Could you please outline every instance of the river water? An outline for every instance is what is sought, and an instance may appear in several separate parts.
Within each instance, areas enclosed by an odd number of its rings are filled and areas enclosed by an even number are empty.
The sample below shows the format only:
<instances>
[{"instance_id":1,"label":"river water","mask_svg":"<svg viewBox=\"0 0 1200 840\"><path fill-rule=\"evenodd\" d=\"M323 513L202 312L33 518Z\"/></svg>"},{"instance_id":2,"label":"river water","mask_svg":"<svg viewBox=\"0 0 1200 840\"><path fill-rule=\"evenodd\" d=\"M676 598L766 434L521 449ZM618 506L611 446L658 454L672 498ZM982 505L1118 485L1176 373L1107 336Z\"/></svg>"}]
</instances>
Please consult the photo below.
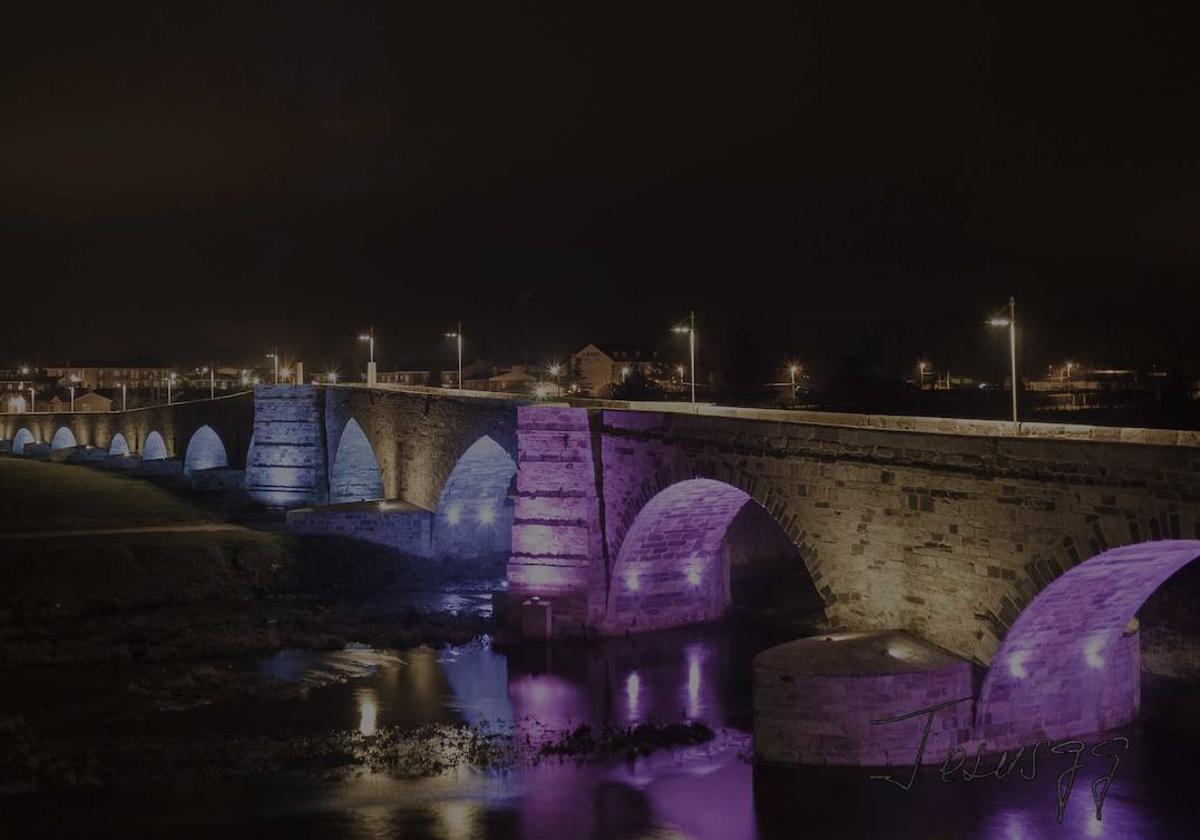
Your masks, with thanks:
<instances>
[{"instance_id":1,"label":"river water","mask_svg":"<svg viewBox=\"0 0 1200 840\"><path fill-rule=\"evenodd\" d=\"M38 696L36 704L5 700L10 710L20 705L37 725L82 730L99 726L189 734L216 740L237 736L357 730L368 736L383 727L489 721L523 734L590 725L702 719L718 734L705 746L664 750L643 758L584 762L555 758L494 773L459 770L429 779L399 780L378 773L299 781L271 776L234 782L217 779L142 789L11 796L1 799L0 836L171 837L522 838L633 838L727 840L824 837L839 838L1160 838L1200 836L1195 805L1198 782L1190 741L1156 718L1123 733L1132 739L1097 821L1090 785L1108 766L1094 758L1080 771L1060 825L1056 823L1055 777L1069 764L1065 756L1039 760L1036 777L941 782L935 772L923 772L909 791L872 778L868 770L823 771L756 767L746 759L750 749L750 665L753 654L776 640L723 624L595 642L497 648L485 641L457 648L374 651L355 649L329 654L289 651L243 663L257 680L307 686L303 692L280 699L237 700L178 711L123 712L102 699L129 675L106 683L104 668L22 679L22 691Z\"/></svg>"}]
</instances>

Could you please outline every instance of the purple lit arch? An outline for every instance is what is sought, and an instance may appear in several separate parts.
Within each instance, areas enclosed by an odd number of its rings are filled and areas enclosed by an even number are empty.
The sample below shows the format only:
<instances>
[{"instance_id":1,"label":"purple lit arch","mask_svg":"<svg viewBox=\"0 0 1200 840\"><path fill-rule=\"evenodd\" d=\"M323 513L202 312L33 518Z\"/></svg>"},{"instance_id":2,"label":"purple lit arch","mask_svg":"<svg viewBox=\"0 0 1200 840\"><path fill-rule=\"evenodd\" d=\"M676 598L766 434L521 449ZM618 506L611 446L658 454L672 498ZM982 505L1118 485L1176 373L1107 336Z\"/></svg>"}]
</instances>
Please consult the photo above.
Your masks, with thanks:
<instances>
[{"instance_id":1,"label":"purple lit arch","mask_svg":"<svg viewBox=\"0 0 1200 840\"><path fill-rule=\"evenodd\" d=\"M108 451L109 456L124 456L129 454L129 447L126 439L123 434L117 432L112 439Z\"/></svg>"},{"instance_id":2,"label":"purple lit arch","mask_svg":"<svg viewBox=\"0 0 1200 840\"><path fill-rule=\"evenodd\" d=\"M1029 743L1043 736L1054 739L1096 732L1121 726L1135 718L1140 702L1140 676L1136 614L1142 605L1168 578L1200 556L1200 540L1172 540L1129 545L1104 552L1075 567L1048 585L1017 618L1005 637L984 682L978 712L979 735L997 748L1016 743Z\"/></svg>"},{"instance_id":3,"label":"purple lit arch","mask_svg":"<svg viewBox=\"0 0 1200 840\"><path fill-rule=\"evenodd\" d=\"M184 464L184 472L190 474L197 471L226 467L229 463L226 449L218 434L208 424L197 429L190 439L185 451Z\"/></svg>"},{"instance_id":4,"label":"purple lit arch","mask_svg":"<svg viewBox=\"0 0 1200 840\"><path fill-rule=\"evenodd\" d=\"M441 490L433 524L434 555L444 557L469 557L493 555L507 555L511 546L513 508L508 489L517 470L516 462L495 440L485 435L473 443L458 460Z\"/></svg>"},{"instance_id":5,"label":"purple lit arch","mask_svg":"<svg viewBox=\"0 0 1200 840\"><path fill-rule=\"evenodd\" d=\"M57 450L67 448L73 448L78 445L74 434L70 428L64 426L59 428L55 433L51 442L51 450Z\"/></svg>"},{"instance_id":6,"label":"purple lit arch","mask_svg":"<svg viewBox=\"0 0 1200 840\"><path fill-rule=\"evenodd\" d=\"M14 437L11 450L13 454L20 455L24 454L25 445L36 443L36 438L27 428L20 428Z\"/></svg>"},{"instance_id":7,"label":"purple lit arch","mask_svg":"<svg viewBox=\"0 0 1200 840\"><path fill-rule=\"evenodd\" d=\"M142 458L146 461L155 460L162 460L167 458L168 454L164 439L158 431L151 431L147 437L144 445Z\"/></svg>"},{"instance_id":8,"label":"purple lit arch","mask_svg":"<svg viewBox=\"0 0 1200 840\"><path fill-rule=\"evenodd\" d=\"M730 524L751 497L745 491L719 481L701 478L674 483L651 498L634 519L624 537L611 575L605 623L609 632L634 631L639 632L714 620L725 612L731 603L728 562L722 548Z\"/></svg>"},{"instance_id":9,"label":"purple lit arch","mask_svg":"<svg viewBox=\"0 0 1200 840\"><path fill-rule=\"evenodd\" d=\"M341 434L330 473L330 503L341 503L385 498L385 492L378 460L372 447L357 421L351 417L347 422Z\"/></svg>"}]
</instances>

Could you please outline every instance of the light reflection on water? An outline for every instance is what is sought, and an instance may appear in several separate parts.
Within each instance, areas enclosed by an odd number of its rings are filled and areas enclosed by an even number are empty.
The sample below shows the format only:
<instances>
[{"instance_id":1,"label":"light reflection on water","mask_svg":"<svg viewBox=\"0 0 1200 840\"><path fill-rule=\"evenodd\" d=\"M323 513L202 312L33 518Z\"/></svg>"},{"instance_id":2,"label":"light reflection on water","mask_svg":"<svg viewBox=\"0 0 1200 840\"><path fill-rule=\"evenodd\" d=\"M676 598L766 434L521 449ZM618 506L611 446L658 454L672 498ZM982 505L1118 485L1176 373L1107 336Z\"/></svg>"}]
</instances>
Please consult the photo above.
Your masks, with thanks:
<instances>
[{"instance_id":1,"label":"light reflection on water","mask_svg":"<svg viewBox=\"0 0 1200 840\"><path fill-rule=\"evenodd\" d=\"M1186 773L1186 746L1137 737L1105 804L1102 822L1095 820L1090 783L1101 772L1098 759L1079 773L1063 825L1055 825L1055 779L1068 757L1040 758L1037 779L940 783L935 772L923 774L910 792L869 780L867 772L755 768L744 760L750 726L749 668L753 653L766 645L721 625L602 642L521 646L502 651L483 644L440 650L421 648L391 655L359 650L326 655L286 652L262 660L262 670L277 679L304 682L319 668L362 668L364 674L342 684L317 683L302 697L279 701L249 701L176 714L168 719L176 729L228 733L354 729L368 736L384 727L455 721L503 723L533 743L555 730L644 721L706 720L719 734L710 745L584 765L558 758L496 775L459 771L434 779L402 780L364 774L339 781L204 787L146 797L120 793L79 812L89 826L107 825L115 836L206 836L216 833L282 836L479 838L690 838L694 840L748 840L775 837L981 837L987 840L1026 840L1030 838L1163 838L1180 836L1197 773Z\"/></svg>"}]
</instances>

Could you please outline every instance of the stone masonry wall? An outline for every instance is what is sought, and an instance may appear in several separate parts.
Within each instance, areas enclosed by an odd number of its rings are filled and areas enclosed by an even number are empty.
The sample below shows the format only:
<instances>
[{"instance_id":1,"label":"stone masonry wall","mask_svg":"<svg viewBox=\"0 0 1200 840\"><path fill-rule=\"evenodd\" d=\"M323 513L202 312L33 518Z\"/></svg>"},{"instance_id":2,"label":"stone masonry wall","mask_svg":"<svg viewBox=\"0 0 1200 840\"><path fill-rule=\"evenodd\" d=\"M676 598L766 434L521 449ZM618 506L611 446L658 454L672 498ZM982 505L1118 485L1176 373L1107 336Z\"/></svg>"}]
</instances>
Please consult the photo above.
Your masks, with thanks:
<instances>
[{"instance_id":1,"label":"stone masonry wall","mask_svg":"<svg viewBox=\"0 0 1200 840\"><path fill-rule=\"evenodd\" d=\"M246 468L246 487L251 498L271 507L285 508L325 502L328 492L321 408L321 390L314 386L270 386L255 387L255 416L251 462Z\"/></svg>"},{"instance_id":2,"label":"stone masonry wall","mask_svg":"<svg viewBox=\"0 0 1200 840\"><path fill-rule=\"evenodd\" d=\"M485 436L490 437L515 461L517 452L516 427L518 401L477 398L446 393L370 389L355 387L330 387L325 389L324 421L326 452L335 453L348 420L354 419L370 443L380 469L385 499L400 499L430 511L436 510L441 491L460 458L472 445Z\"/></svg>"},{"instance_id":3,"label":"stone masonry wall","mask_svg":"<svg viewBox=\"0 0 1200 840\"><path fill-rule=\"evenodd\" d=\"M601 625L607 593L608 561L603 551L597 475L588 410L529 406L518 409L519 427L519 450L511 552L507 574L510 596L517 601L534 594L552 600L554 633L582 633Z\"/></svg>"},{"instance_id":4,"label":"stone masonry wall","mask_svg":"<svg viewBox=\"0 0 1200 840\"><path fill-rule=\"evenodd\" d=\"M771 513L796 544L835 624L852 629L905 628L978 663L989 663L1018 614L1051 581L1098 552L1127 543L1200 534L1200 447L983 436L855 428L682 414L602 410L601 416L602 498L608 557L615 557L640 510L657 493L674 483L702 476L724 482L745 491Z\"/></svg>"},{"instance_id":5,"label":"stone masonry wall","mask_svg":"<svg viewBox=\"0 0 1200 840\"><path fill-rule=\"evenodd\" d=\"M78 445L108 449L117 434L122 436L131 452L140 454L150 433L157 431L162 437L169 457L181 458L196 431L206 425L215 431L227 449L230 468L244 468L255 417L253 396L249 392L206 400L199 400L125 411L101 412L0 414L0 439L11 440L24 428L39 442L50 443L59 430L65 428L70 431Z\"/></svg>"}]
</instances>

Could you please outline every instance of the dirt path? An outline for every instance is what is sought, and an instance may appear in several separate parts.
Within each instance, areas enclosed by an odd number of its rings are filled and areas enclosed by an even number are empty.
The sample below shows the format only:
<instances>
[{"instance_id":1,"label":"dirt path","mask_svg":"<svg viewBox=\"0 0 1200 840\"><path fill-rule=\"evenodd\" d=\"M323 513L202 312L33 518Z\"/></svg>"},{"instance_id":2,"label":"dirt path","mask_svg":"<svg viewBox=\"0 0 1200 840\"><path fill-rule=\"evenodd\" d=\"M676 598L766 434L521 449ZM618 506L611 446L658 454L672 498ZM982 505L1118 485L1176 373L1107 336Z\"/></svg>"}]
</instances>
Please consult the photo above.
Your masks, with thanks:
<instances>
[{"instance_id":1,"label":"dirt path","mask_svg":"<svg viewBox=\"0 0 1200 840\"><path fill-rule=\"evenodd\" d=\"M133 527L129 528L89 529L0 533L0 540L52 538L97 535L108 535L158 533L219 532L226 531L250 531L250 529L240 525L225 523L202 523Z\"/></svg>"}]
</instances>

